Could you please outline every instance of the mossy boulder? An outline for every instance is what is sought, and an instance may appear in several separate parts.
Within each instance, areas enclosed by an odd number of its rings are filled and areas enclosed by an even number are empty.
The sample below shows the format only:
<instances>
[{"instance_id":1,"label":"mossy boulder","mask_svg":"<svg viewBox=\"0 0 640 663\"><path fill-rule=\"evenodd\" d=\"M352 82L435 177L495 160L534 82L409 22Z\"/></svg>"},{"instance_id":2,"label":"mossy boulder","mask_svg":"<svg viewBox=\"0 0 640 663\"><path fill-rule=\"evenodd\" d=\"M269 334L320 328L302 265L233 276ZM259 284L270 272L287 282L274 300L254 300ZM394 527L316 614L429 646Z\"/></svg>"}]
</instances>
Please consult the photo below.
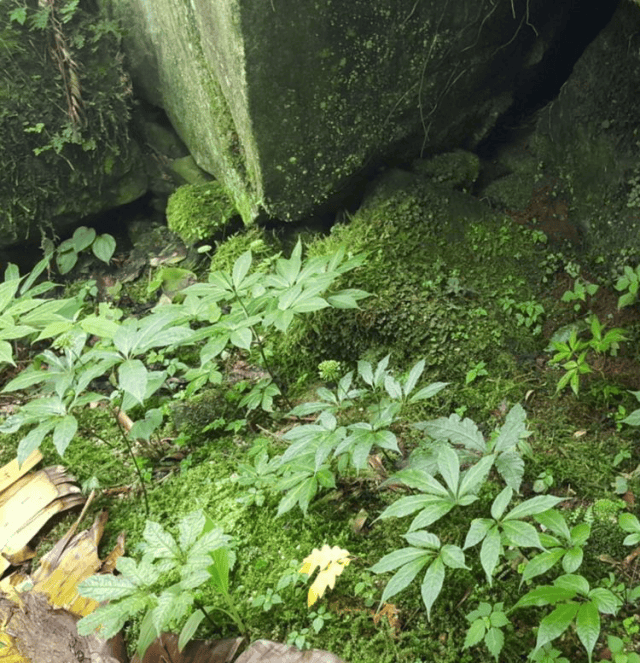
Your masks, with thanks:
<instances>
[{"instance_id":1,"label":"mossy boulder","mask_svg":"<svg viewBox=\"0 0 640 663\"><path fill-rule=\"evenodd\" d=\"M0 163L3 169L0 184L0 245L11 245L28 239L39 240L39 230L52 230L60 234L83 218L135 200L147 191L147 180L140 149L129 133L132 92L130 81L122 66L122 54L119 47L120 31L113 21L70 3L60 10L49 3L37 8L35 3L15 3L14 20L5 22L0 31L0 68L4 73L0 88Z\"/></svg>"},{"instance_id":2,"label":"mossy boulder","mask_svg":"<svg viewBox=\"0 0 640 663\"><path fill-rule=\"evenodd\" d=\"M166 211L167 222L170 229L181 237L185 244L191 244L212 237L225 228L234 216L238 214L233 202L226 193L223 186L217 180L200 184L180 186L169 198Z\"/></svg>"},{"instance_id":3,"label":"mossy boulder","mask_svg":"<svg viewBox=\"0 0 640 663\"><path fill-rule=\"evenodd\" d=\"M344 277L340 287L360 287L373 295L355 311L326 309L297 322L292 333L276 343L275 353L283 372L315 371L319 362L328 359L351 362L364 356L373 357L392 352L396 364L403 364L424 356L429 367L447 378L462 375L480 360L485 361L490 372L511 361L511 354L536 350L537 344L524 317L518 318L517 312L535 299L536 285L542 282L537 267L541 257L530 232L466 194L416 178L406 189L397 189L385 198L373 194L370 203L356 214L348 225L335 226L329 237L319 239L308 248L311 255L328 254L344 244L350 252L367 254L366 263Z\"/></svg>"}]
</instances>

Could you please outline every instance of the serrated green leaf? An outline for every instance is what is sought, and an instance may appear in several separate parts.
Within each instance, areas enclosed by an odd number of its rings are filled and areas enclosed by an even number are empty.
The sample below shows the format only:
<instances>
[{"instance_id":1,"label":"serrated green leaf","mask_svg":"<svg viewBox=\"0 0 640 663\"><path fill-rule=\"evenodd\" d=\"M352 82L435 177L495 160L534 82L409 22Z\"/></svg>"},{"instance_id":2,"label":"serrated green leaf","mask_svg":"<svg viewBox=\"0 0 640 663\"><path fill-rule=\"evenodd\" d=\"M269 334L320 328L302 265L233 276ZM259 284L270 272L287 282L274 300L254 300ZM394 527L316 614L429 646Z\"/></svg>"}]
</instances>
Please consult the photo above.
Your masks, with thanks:
<instances>
[{"instance_id":1,"label":"serrated green leaf","mask_svg":"<svg viewBox=\"0 0 640 663\"><path fill-rule=\"evenodd\" d=\"M441 485L435 478L426 472L420 469L408 468L399 472L392 477L394 480L398 480L410 487L442 498L448 498L449 494L446 488Z\"/></svg>"},{"instance_id":2,"label":"serrated green leaf","mask_svg":"<svg viewBox=\"0 0 640 663\"><path fill-rule=\"evenodd\" d=\"M372 367L369 362L362 360L358 360L357 365L358 373L365 383L373 387L373 376Z\"/></svg>"},{"instance_id":3,"label":"serrated green leaf","mask_svg":"<svg viewBox=\"0 0 640 663\"><path fill-rule=\"evenodd\" d=\"M475 545L482 540L483 540L490 528L494 526L494 522L489 519L474 519L471 523L470 527L467 533L463 547L464 550Z\"/></svg>"},{"instance_id":4,"label":"serrated green leaf","mask_svg":"<svg viewBox=\"0 0 640 663\"><path fill-rule=\"evenodd\" d=\"M504 643L504 635L500 629L491 626L487 632L484 640L489 651L497 662Z\"/></svg>"},{"instance_id":5,"label":"serrated green leaf","mask_svg":"<svg viewBox=\"0 0 640 663\"><path fill-rule=\"evenodd\" d=\"M532 590L519 599L514 608L529 607L538 607L553 604L571 599L576 596L576 591L567 588L554 586L545 585Z\"/></svg>"},{"instance_id":6,"label":"serrated green leaf","mask_svg":"<svg viewBox=\"0 0 640 663\"><path fill-rule=\"evenodd\" d=\"M0 362L8 363L14 366L16 365L13 359L13 349L11 344L6 341L2 340L0 343Z\"/></svg>"},{"instance_id":7,"label":"serrated green leaf","mask_svg":"<svg viewBox=\"0 0 640 663\"><path fill-rule=\"evenodd\" d=\"M590 602L582 603L577 611L576 622L576 630L579 638L587 651L589 660L591 661L594 648L600 633L600 616L597 609L594 604Z\"/></svg>"},{"instance_id":8,"label":"serrated green leaf","mask_svg":"<svg viewBox=\"0 0 640 663\"><path fill-rule=\"evenodd\" d=\"M605 588L595 588L588 593L588 595L590 600L596 607L599 612L605 614L615 615L621 606L621 602L619 598L609 590Z\"/></svg>"},{"instance_id":9,"label":"serrated green leaf","mask_svg":"<svg viewBox=\"0 0 640 663\"><path fill-rule=\"evenodd\" d=\"M498 436L494 441L493 452L498 453L508 451L517 445L520 438L526 431L526 413L520 404L515 404L507 414Z\"/></svg>"},{"instance_id":10,"label":"serrated green leaf","mask_svg":"<svg viewBox=\"0 0 640 663\"><path fill-rule=\"evenodd\" d=\"M558 606L548 615L541 621L538 630L536 646L536 650L560 636L569 626L573 621L578 611L579 604L574 602L570 602Z\"/></svg>"},{"instance_id":11,"label":"serrated green leaf","mask_svg":"<svg viewBox=\"0 0 640 663\"><path fill-rule=\"evenodd\" d=\"M563 558L562 562L563 570L568 574L572 574L581 566L583 559L583 550L579 547L574 547L567 551Z\"/></svg>"},{"instance_id":12,"label":"serrated green leaf","mask_svg":"<svg viewBox=\"0 0 640 663\"><path fill-rule=\"evenodd\" d=\"M94 599L99 602L106 601L114 601L130 595L137 591L137 585L130 578L122 576L115 576L111 574L98 574L85 579L78 586L78 591L81 596Z\"/></svg>"},{"instance_id":13,"label":"serrated green leaf","mask_svg":"<svg viewBox=\"0 0 640 663\"><path fill-rule=\"evenodd\" d=\"M589 592L589 582L582 576L574 574L566 574L559 577L554 580L554 586L566 589L586 597Z\"/></svg>"},{"instance_id":14,"label":"serrated green leaf","mask_svg":"<svg viewBox=\"0 0 640 663\"><path fill-rule=\"evenodd\" d=\"M235 290L239 290L251 266L252 260L252 252L249 250L244 253L235 261L232 272L232 282Z\"/></svg>"},{"instance_id":15,"label":"serrated green leaf","mask_svg":"<svg viewBox=\"0 0 640 663\"><path fill-rule=\"evenodd\" d=\"M501 492L494 500L491 507L491 516L496 520L500 520L513 496L513 489L508 486L501 491Z\"/></svg>"},{"instance_id":16,"label":"serrated green leaf","mask_svg":"<svg viewBox=\"0 0 640 663\"><path fill-rule=\"evenodd\" d=\"M563 501L563 498L557 497L550 495L540 495L525 501L515 507L505 516L504 520L520 519L546 511Z\"/></svg>"},{"instance_id":17,"label":"serrated green leaf","mask_svg":"<svg viewBox=\"0 0 640 663\"><path fill-rule=\"evenodd\" d=\"M205 514L200 510L196 510L181 518L178 524L178 529L179 533L178 540L180 548L184 551L188 550L202 533L205 522Z\"/></svg>"},{"instance_id":18,"label":"serrated green leaf","mask_svg":"<svg viewBox=\"0 0 640 663\"><path fill-rule=\"evenodd\" d=\"M459 458L455 451L450 446L443 446L438 454L437 463L439 471L448 487L451 494L455 496L457 494L460 475L459 464Z\"/></svg>"},{"instance_id":19,"label":"serrated green leaf","mask_svg":"<svg viewBox=\"0 0 640 663\"><path fill-rule=\"evenodd\" d=\"M147 388L148 372L143 362L137 359L129 359L122 362L118 368L118 383L120 388L124 391L129 394L140 404L144 402Z\"/></svg>"},{"instance_id":20,"label":"serrated green leaf","mask_svg":"<svg viewBox=\"0 0 640 663\"><path fill-rule=\"evenodd\" d=\"M511 487L514 491L519 492L524 474L524 461L516 450L502 452L496 457L495 464L496 469L502 477L507 485Z\"/></svg>"},{"instance_id":21,"label":"serrated green leaf","mask_svg":"<svg viewBox=\"0 0 640 663\"><path fill-rule=\"evenodd\" d=\"M442 547L440 555L442 560L445 565L451 568L468 568L465 563L465 556L463 551L458 546L450 544L446 544Z\"/></svg>"},{"instance_id":22,"label":"serrated green leaf","mask_svg":"<svg viewBox=\"0 0 640 663\"><path fill-rule=\"evenodd\" d=\"M447 418L441 418L419 425L420 429L425 430L433 439L448 439L454 444L459 444L467 448L484 454L486 451L486 445L483 437L476 425L471 419L467 418L463 420L456 413Z\"/></svg>"},{"instance_id":23,"label":"serrated green leaf","mask_svg":"<svg viewBox=\"0 0 640 663\"><path fill-rule=\"evenodd\" d=\"M63 417L55 426L53 433L53 443L58 453L63 456L66 449L76 433L78 425L75 416L69 414Z\"/></svg>"},{"instance_id":24,"label":"serrated green leaf","mask_svg":"<svg viewBox=\"0 0 640 663\"><path fill-rule=\"evenodd\" d=\"M454 502L445 500L439 499L424 509L415 517L410 526L410 531L418 530L429 526L447 514L454 507Z\"/></svg>"},{"instance_id":25,"label":"serrated green leaf","mask_svg":"<svg viewBox=\"0 0 640 663\"><path fill-rule=\"evenodd\" d=\"M459 501L464 495L476 494L486 479L494 463L494 456L491 454L482 458L463 473L458 492Z\"/></svg>"},{"instance_id":26,"label":"serrated green leaf","mask_svg":"<svg viewBox=\"0 0 640 663\"><path fill-rule=\"evenodd\" d=\"M147 519L143 535L145 543L145 551L153 556L153 558L170 559L179 559L180 555L180 550L173 536L168 532L158 523L148 520Z\"/></svg>"},{"instance_id":27,"label":"serrated green leaf","mask_svg":"<svg viewBox=\"0 0 640 663\"><path fill-rule=\"evenodd\" d=\"M392 517L404 517L413 513L418 510L432 507L437 503L441 501L438 497L430 495L414 495L401 498L397 500L390 505L380 514L379 519L384 519Z\"/></svg>"},{"instance_id":28,"label":"serrated green leaf","mask_svg":"<svg viewBox=\"0 0 640 663\"><path fill-rule=\"evenodd\" d=\"M527 563L522 576L522 580L526 581L545 573L550 569L563 557L564 551L560 548L555 550L543 552L537 555Z\"/></svg>"},{"instance_id":29,"label":"serrated green leaf","mask_svg":"<svg viewBox=\"0 0 640 663\"><path fill-rule=\"evenodd\" d=\"M483 540L480 552L480 556L481 564L485 572L489 584L491 587L493 573L497 565L502 548L501 537L497 527L494 526L488 530L486 535Z\"/></svg>"},{"instance_id":30,"label":"serrated green leaf","mask_svg":"<svg viewBox=\"0 0 640 663\"><path fill-rule=\"evenodd\" d=\"M381 605L386 602L392 597L407 587L430 560L430 555L423 550L420 550L421 556L410 561L402 566L394 575L384 589L380 604Z\"/></svg>"},{"instance_id":31,"label":"serrated green leaf","mask_svg":"<svg viewBox=\"0 0 640 663\"><path fill-rule=\"evenodd\" d=\"M571 533L562 514L558 511L554 509L551 509L534 515L534 519L544 527L563 537L568 542L571 538Z\"/></svg>"},{"instance_id":32,"label":"serrated green leaf","mask_svg":"<svg viewBox=\"0 0 640 663\"><path fill-rule=\"evenodd\" d=\"M425 564L431 557L429 552L423 549L414 547L406 547L392 552L386 555L370 568L369 570L377 574L388 572L410 563L424 558Z\"/></svg>"},{"instance_id":33,"label":"serrated green leaf","mask_svg":"<svg viewBox=\"0 0 640 663\"><path fill-rule=\"evenodd\" d=\"M409 544L416 547L420 547L430 549L436 551L440 549L440 541L435 534L425 531L417 531L413 532L409 532L403 535Z\"/></svg>"},{"instance_id":34,"label":"serrated green leaf","mask_svg":"<svg viewBox=\"0 0 640 663\"><path fill-rule=\"evenodd\" d=\"M427 610L427 615L429 621L430 619L430 611L442 588L445 576L445 567L440 557L437 557L429 566L425 574L421 587L421 593L423 601Z\"/></svg>"},{"instance_id":35,"label":"serrated green leaf","mask_svg":"<svg viewBox=\"0 0 640 663\"><path fill-rule=\"evenodd\" d=\"M19 466L21 466L31 454L34 450L39 448L44 438L55 426L55 422L46 421L32 430L20 441L17 452L17 458Z\"/></svg>"},{"instance_id":36,"label":"serrated green leaf","mask_svg":"<svg viewBox=\"0 0 640 663\"><path fill-rule=\"evenodd\" d=\"M467 632L464 640L463 649L466 649L481 642L484 637L486 630L484 622L482 619L478 619L472 623Z\"/></svg>"},{"instance_id":37,"label":"serrated green leaf","mask_svg":"<svg viewBox=\"0 0 640 663\"><path fill-rule=\"evenodd\" d=\"M416 402L430 398L434 396L446 387L450 383L440 382L434 382L427 386L422 388L411 397L408 402L412 404Z\"/></svg>"},{"instance_id":38,"label":"serrated green leaf","mask_svg":"<svg viewBox=\"0 0 640 663\"><path fill-rule=\"evenodd\" d=\"M512 544L519 547L534 547L538 548L542 547L539 540L539 536L537 531L531 524L520 521L506 521L502 523L503 533Z\"/></svg>"},{"instance_id":39,"label":"serrated green leaf","mask_svg":"<svg viewBox=\"0 0 640 663\"><path fill-rule=\"evenodd\" d=\"M403 388L402 387L405 398L412 392L424 370L426 360L422 359L415 364L412 368L404 383Z\"/></svg>"}]
</instances>

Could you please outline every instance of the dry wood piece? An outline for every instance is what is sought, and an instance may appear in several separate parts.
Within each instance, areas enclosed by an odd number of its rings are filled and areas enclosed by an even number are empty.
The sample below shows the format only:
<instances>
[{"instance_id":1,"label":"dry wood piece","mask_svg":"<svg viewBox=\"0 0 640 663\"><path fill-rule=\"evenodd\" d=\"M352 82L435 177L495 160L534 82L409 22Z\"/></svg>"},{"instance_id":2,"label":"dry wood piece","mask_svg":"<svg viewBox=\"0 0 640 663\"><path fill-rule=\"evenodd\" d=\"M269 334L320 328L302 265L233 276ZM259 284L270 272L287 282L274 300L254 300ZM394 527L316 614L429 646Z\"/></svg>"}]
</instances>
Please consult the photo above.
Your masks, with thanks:
<instances>
[{"instance_id":1,"label":"dry wood piece","mask_svg":"<svg viewBox=\"0 0 640 663\"><path fill-rule=\"evenodd\" d=\"M257 640L249 649L244 652L236 659L235 663L345 663L344 661L333 654L320 650L299 651L296 647L265 640Z\"/></svg>"}]
</instances>

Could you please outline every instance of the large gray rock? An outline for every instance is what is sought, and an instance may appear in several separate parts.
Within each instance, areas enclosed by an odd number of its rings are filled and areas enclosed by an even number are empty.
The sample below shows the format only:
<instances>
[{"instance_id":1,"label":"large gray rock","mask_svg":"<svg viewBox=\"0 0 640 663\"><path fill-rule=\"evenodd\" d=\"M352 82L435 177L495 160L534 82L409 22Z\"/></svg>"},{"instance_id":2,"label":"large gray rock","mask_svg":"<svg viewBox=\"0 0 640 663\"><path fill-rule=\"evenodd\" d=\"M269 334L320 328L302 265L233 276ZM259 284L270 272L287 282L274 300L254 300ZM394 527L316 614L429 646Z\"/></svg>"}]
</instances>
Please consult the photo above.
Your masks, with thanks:
<instances>
[{"instance_id":1,"label":"large gray rock","mask_svg":"<svg viewBox=\"0 0 640 663\"><path fill-rule=\"evenodd\" d=\"M134 81L147 100L163 108L199 166L225 183L245 221L251 221L262 209L270 216L291 220L303 217L333 198L356 175L387 158L464 146L472 149L511 103L513 83L540 62L564 25L572 2L515 0L375 0L190 0L100 0L128 29L125 44Z\"/></svg>"}]
</instances>

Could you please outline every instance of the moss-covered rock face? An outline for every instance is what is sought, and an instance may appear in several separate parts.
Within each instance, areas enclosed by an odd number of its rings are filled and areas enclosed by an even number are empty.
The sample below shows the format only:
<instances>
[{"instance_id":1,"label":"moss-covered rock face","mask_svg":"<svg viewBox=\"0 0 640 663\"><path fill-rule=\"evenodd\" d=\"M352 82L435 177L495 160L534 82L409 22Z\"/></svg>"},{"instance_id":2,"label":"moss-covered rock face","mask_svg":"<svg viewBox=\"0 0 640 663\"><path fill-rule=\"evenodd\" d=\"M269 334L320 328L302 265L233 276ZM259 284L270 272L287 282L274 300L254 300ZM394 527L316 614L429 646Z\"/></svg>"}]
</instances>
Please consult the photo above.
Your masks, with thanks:
<instances>
[{"instance_id":1,"label":"moss-covered rock face","mask_svg":"<svg viewBox=\"0 0 640 663\"><path fill-rule=\"evenodd\" d=\"M238 214L233 202L226 193L221 184L215 181L202 184L180 186L169 198L166 210L167 223L170 229L181 237L186 244L191 244L212 236L224 229L231 219Z\"/></svg>"},{"instance_id":2,"label":"moss-covered rock face","mask_svg":"<svg viewBox=\"0 0 640 663\"><path fill-rule=\"evenodd\" d=\"M490 183L481 194L523 221L536 223L543 229L562 238L580 241L594 257L602 255L613 264L626 261L637 262L640 257L640 148L638 124L640 99L637 82L640 77L640 7L629 2L622 2L610 23L584 52L558 97L539 114L534 129L511 144L500 147L495 156L507 175Z\"/></svg>"},{"instance_id":3,"label":"moss-covered rock face","mask_svg":"<svg viewBox=\"0 0 640 663\"><path fill-rule=\"evenodd\" d=\"M511 360L511 355L534 350L537 342L530 333L541 321L543 311L535 309L535 284L542 283L537 264L541 259L531 233L467 195L436 183L437 175L427 181L405 172L402 179L414 177L412 183L403 188L391 187L387 176L381 184L386 195L373 192L367 203L348 224L335 227L329 237L317 240L309 249L310 254L326 254L345 244L352 253L366 252L366 264L347 276L342 286L363 288L372 294L357 311L336 311L327 309L301 321L289 338L283 340L275 351L284 370L295 361L297 372L306 360L308 370L313 370L321 360L330 359L352 362L364 355L380 355L392 352L397 365L424 356L429 366L448 378L462 376L480 360L487 362L490 371Z\"/></svg>"},{"instance_id":4,"label":"moss-covered rock face","mask_svg":"<svg viewBox=\"0 0 640 663\"><path fill-rule=\"evenodd\" d=\"M440 151L462 144L474 146L490 131L497 117L511 105L514 81L535 61L541 60L566 20L571 6L552 0L541 0L537 3L487 0L470 0L417 2L413 0L278 0L259 2L252 0L98 0L129 27L125 42L136 87L153 104L163 108L200 167L224 183L246 223L264 209L269 216L286 220L301 220L329 202L354 176L374 163L426 153Z\"/></svg>"},{"instance_id":5,"label":"moss-covered rock face","mask_svg":"<svg viewBox=\"0 0 640 663\"><path fill-rule=\"evenodd\" d=\"M59 231L84 217L134 200L146 191L147 181L138 149L127 130L131 98L131 84L123 69L117 24L69 4L52 16L49 3L36 10L33 6L11 0L3 6L4 19L8 12L13 18L0 31L0 69L4 72L0 94L0 161L3 175L0 181L0 246L38 237L38 228L53 228Z\"/></svg>"}]
</instances>

